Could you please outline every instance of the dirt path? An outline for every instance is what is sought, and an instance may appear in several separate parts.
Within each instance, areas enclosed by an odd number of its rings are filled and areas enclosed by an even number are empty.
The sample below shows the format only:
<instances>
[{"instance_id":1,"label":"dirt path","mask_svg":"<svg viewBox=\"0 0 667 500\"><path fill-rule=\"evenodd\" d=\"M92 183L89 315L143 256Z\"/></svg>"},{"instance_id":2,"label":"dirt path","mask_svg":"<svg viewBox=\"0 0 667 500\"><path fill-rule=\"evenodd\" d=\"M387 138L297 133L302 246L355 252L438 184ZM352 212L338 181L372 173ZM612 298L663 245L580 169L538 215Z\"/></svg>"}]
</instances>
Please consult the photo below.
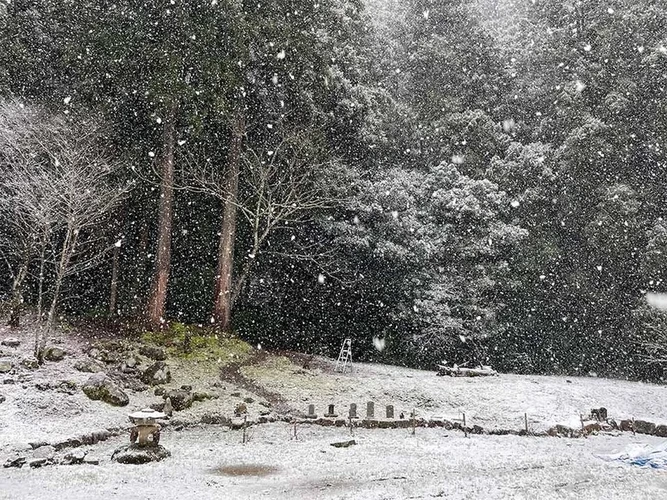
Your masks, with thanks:
<instances>
[{"instance_id":1,"label":"dirt path","mask_svg":"<svg viewBox=\"0 0 667 500\"><path fill-rule=\"evenodd\" d=\"M243 361L231 363L221 367L220 372L221 380L232 383L239 387L267 400L273 407L277 413L290 414L297 414L297 412L279 392L271 391L242 374L240 369L245 366L260 364L268 358L268 353L265 351L257 351L249 358Z\"/></svg>"}]
</instances>

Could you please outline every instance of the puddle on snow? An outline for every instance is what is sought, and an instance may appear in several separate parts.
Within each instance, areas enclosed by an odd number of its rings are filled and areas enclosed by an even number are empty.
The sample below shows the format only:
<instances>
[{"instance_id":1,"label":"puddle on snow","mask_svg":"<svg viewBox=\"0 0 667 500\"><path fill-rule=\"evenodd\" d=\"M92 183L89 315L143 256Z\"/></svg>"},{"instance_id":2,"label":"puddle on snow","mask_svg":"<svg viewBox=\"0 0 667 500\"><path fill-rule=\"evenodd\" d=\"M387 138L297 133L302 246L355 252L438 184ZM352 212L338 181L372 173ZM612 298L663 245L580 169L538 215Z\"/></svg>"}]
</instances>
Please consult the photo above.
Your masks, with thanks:
<instances>
[{"instance_id":1,"label":"puddle on snow","mask_svg":"<svg viewBox=\"0 0 667 500\"><path fill-rule=\"evenodd\" d=\"M259 477L271 475L279 471L279 468L275 466L256 464L239 464L235 465L227 465L212 469L212 473L225 476L248 476Z\"/></svg>"}]
</instances>

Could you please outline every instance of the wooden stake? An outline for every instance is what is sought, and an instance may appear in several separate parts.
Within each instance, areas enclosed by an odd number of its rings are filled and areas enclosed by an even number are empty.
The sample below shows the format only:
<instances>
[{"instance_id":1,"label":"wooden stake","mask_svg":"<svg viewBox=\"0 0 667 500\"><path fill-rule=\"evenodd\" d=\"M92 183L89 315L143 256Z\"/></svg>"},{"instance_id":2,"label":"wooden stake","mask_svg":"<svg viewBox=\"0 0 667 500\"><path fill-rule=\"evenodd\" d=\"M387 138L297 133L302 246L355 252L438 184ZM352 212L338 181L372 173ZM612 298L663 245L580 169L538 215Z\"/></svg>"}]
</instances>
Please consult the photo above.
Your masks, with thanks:
<instances>
[{"instance_id":1,"label":"wooden stake","mask_svg":"<svg viewBox=\"0 0 667 500\"><path fill-rule=\"evenodd\" d=\"M468 437L466 421L466 416L464 412L463 415L463 423L464 437Z\"/></svg>"},{"instance_id":2,"label":"wooden stake","mask_svg":"<svg viewBox=\"0 0 667 500\"><path fill-rule=\"evenodd\" d=\"M524 413L524 416L525 430L527 436L529 434L528 421L527 417L527 413Z\"/></svg>"},{"instance_id":3,"label":"wooden stake","mask_svg":"<svg viewBox=\"0 0 667 500\"><path fill-rule=\"evenodd\" d=\"M243 432L242 438L242 442L244 445L247 441L247 435L246 431L247 427L247 415L244 415Z\"/></svg>"},{"instance_id":4,"label":"wooden stake","mask_svg":"<svg viewBox=\"0 0 667 500\"><path fill-rule=\"evenodd\" d=\"M412 414L412 435L415 435L416 431L416 413L415 409L413 409Z\"/></svg>"}]
</instances>

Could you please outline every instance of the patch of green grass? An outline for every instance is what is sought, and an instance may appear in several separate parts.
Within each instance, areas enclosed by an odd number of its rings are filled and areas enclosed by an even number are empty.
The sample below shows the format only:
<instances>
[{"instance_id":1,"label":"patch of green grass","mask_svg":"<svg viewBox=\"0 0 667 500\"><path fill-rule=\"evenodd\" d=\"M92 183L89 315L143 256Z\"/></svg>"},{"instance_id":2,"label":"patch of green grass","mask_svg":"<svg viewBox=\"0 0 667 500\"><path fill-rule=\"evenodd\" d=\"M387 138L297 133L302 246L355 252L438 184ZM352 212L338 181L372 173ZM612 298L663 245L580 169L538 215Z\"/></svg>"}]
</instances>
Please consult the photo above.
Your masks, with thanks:
<instances>
[{"instance_id":1,"label":"patch of green grass","mask_svg":"<svg viewBox=\"0 0 667 500\"><path fill-rule=\"evenodd\" d=\"M159 332L146 332L141 337L143 342L165 347L170 357L187 360L214 361L224 364L235 362L243 362L251 356L253 349L249 344L233 336L226 334L221 335L217 332L196 326L179 323L172 323L169 328Z\"/></svg>"}]
</instances>

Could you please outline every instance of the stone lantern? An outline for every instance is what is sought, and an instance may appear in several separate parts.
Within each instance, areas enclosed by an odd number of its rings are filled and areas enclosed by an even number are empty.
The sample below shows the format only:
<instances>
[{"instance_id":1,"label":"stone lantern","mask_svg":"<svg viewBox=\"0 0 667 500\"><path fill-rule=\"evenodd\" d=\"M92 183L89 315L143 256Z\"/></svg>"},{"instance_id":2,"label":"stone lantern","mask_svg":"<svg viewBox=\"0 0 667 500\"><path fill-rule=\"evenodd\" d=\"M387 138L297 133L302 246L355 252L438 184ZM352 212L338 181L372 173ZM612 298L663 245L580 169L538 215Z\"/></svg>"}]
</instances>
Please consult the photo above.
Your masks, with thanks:
<instances>
[{"instance_id":1,"label":"stone lantern","mask_svg":"<svg viewBox=\"0 0 667 500\"><path fill-rule=\"evenodd\" d=\"M139 446L155 445L156 447L159 443L161 426L155 420L166 418L166 414L148 408L129 414L129 419L135 426L130 433L130 442Z\"/></svg>"},{"instance_id":2,"label":"stone lantern","mask_svg":"<svg viewBox=\"0 0 667 500\"><path fill-rule=\"evenodd\" d=\"M128 415L129 419L134 425L130 432L130 444L116 449L112 455L111 459L120 463L133 464L139 464L158 461L168 457L172 454L159 444L161 427L156 420L165 418L166 414L150 409L143 409Z\"/></svg>"}]
</instances>

